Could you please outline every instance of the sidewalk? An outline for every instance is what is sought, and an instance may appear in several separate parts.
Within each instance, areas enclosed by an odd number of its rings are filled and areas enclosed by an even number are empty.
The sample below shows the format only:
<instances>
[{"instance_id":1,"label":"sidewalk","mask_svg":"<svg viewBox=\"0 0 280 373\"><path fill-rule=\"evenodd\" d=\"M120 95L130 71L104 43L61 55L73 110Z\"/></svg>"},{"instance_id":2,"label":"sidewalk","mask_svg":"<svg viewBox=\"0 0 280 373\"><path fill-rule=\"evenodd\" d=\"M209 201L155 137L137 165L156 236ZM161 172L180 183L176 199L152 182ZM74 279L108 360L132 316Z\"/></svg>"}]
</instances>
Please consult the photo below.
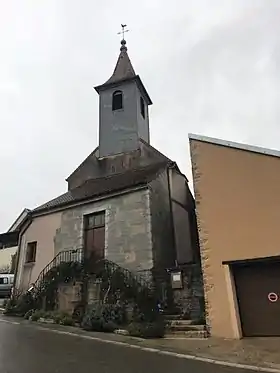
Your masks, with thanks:
<instances>
[{"instance_id":1,"label":"sidewalk","mask_svg":"<svg viewBox=\"0 0 280 373\"><path fill-rule=\"evenodd\" d=\"M157 347L167 349L167 350L187 354L218 360L228 361L234 363L250 365L266 368L280 369L280 338L255 338L239 340L229 340L213 338L202 340L193 340L189 339L183 340L171 340L165 339L157 341L153 340L148 343L154 343Z\"/></svg>"},{"instance_id":2,"label":"sidewalk","mask_svg":"<svg viewBox=\"0 0 280 373\"><path fill-rule=\"evenodd\" d=\"M14 320L28 327L37 327L47 329L56 330L60 332L93 337L104 341L119 342L140 347L151 348L182 354L215 360L224 361L231 363L241 364L266 368L272 368L280 371L280 338L255 338L239 340L229 340L213 338L205 339L168 339L170 338L147 340L116 334L112 334L93 332L87 332L79 328L73 327L68 327L52 324L48 324L32 323L26 320L3 317L7 320Z\"/></svg>"}]
</instances>

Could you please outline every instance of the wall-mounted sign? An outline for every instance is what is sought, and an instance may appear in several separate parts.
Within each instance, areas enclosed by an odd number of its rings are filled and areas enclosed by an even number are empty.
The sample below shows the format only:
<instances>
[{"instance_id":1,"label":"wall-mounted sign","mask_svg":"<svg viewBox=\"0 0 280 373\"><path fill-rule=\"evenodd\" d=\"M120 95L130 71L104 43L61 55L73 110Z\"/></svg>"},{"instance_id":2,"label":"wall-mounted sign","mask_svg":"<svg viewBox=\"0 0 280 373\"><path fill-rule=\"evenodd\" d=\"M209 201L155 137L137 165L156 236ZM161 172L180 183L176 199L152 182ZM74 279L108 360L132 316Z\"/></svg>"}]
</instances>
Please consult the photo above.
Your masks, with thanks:
<instances>
[{"instance_id":1,"label":"wall-mounted sign","mask_svg":"<svg viewBox=\"0 0 280 373\"><path fill-rule=\"evenodd\" d=\"M181 289L183 287L182 278L182 272L180 271L175 272L171 273L171 278L172 288L175 289Z\"/></svg>"},{"instance_id":2,"label":"wall-mounted sign","mask_svg":"<svg viewBox=\"0 0 280 373\"><path fill-rule=\"evenodd\" d=\"M176 281L181 281L181 273L176 273L175 275L174 273L172 277L173 281L178 282Z\"/></svg>"},{"instance_id":3,"label":"wall-mounted sign","mask_svg":"<svg viewBox=\"0 0 280 373\"><path fill-rule=\"evenodd\" d=\"M279 295L274 292L270 292L268 295L268 300L273 303L278 301L279 297L277 296Z\"/></svg>"}]
</instances>

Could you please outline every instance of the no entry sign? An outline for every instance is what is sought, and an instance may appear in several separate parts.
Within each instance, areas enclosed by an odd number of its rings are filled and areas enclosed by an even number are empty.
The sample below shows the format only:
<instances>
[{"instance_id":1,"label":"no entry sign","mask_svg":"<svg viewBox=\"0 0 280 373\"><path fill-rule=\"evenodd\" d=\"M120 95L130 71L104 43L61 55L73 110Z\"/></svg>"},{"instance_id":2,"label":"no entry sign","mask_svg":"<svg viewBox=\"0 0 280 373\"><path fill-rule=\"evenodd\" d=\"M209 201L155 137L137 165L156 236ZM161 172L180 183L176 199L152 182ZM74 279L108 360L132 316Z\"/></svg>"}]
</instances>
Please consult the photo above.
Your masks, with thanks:
<instances>
[{"instance_id":1,"label":"no entry sign","mask_svg":"<svg viewBox=\"0 0 280 373\"><path fill-rule=\"evenodd\" d=\"M268 295L268 300L273 303L278 301L279 297L277 296L279 295L274 292L270 292Z\"/></svg>"}]
</instances>

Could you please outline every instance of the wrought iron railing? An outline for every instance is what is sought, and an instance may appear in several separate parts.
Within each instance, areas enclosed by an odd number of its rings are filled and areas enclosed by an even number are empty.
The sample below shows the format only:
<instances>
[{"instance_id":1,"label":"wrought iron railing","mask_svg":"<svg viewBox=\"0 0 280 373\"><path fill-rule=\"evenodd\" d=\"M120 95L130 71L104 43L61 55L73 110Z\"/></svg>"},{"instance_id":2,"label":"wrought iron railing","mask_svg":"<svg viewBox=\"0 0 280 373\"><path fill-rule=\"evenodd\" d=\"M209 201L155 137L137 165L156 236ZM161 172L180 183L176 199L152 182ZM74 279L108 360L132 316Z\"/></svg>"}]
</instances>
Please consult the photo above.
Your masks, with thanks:
<instances>
[{"instance_id":1,"label":"wrought iron railing","mask_svg":"<svg viewBox=\"0 0 280 373\"><path fill-rule=\"evenodd\" d=\"M40 289L41 286L46 275L52 268L57 267L62 263L66 263L73 262L83 263L84 257L84 253L82 248L78 248L80 249L68 250L59 252L53 259L52 261L47 264L40 273L37 279L33 285L34 289Z\"/></svg>"},{"instance_id":2,"label":"wrought iron railing","mask_svg":"<svg viewBox=\"0 0 280 373\"><path fill-rule=\"evenodd\" d=\"M112 277L117 271L121 272L123 275L125 279L128 284L134 282L139 286L151 289L152 291L153 287L153 283L152 280L146 280L148 279L139 273L135 272L133 272L119 265L118 264L107 259L103 259L96 263L96 271L98 275L98 266L103 267L104 271Z\"/></svg>"},{"instance_id":3,"label":"wrought iron railing","mask_svg":"<svg viewBox=\"0 0 280 373\"><path fill-rule=\"evenodd\" d=\"M54 258L40 273L37 279L33 285L34 289L40 290L44 283L44 279L51 269L57 267L63 263L73 262L82 264L85 272L98 278L102 277L104 273L111 279L117 272L121 273L124 279L125 283L129 286L136 288L140 290L145 288L152 292L154 288L152 279L148 280L146 277L141 274L133 272L127 269L122 267L116 263L107 259L95 260L90 264L90 258L85 258L83 248L78 248L80 249L62 251L57 254Z\"/></svg>"}]
</instances>

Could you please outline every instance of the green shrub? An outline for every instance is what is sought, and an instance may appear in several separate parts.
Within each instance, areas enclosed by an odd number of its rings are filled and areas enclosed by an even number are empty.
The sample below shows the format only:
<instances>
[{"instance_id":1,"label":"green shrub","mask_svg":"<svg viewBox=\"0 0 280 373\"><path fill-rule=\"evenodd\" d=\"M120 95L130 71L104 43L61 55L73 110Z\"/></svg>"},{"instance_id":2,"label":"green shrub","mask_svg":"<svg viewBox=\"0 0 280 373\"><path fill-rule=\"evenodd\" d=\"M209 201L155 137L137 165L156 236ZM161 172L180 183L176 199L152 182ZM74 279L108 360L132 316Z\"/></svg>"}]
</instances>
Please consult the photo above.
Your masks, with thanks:
<instances>
[{"instance_id":1,"label":"green shrub","mask_svg":"<svg viewBox=\"0 0 280 373\"><path fill-rule=\"evenodd\" d=\"M83 328L86 330L91 331L104 332L111 333L115 331L118 327L114 322L110 321L106 321L102 318L93 318L91 321L90 325L87 325Z\"/></svg>"},{"instance_id":2,"label":"green shrub","mask_svg":"<svg viewBox=\"0 0 280 373\"><path fill-rule=\"evenodd\" d=\"M7 301L5 305L5 311L4 309L3 314L8 315L16 315L16 303L14 299L11 299L7 300Z\"/></svg>"},{"instance_id":3,"label":"green shrub","mask_svg":"<svg viewBox=\"0 0 280 373\"><path fill-rule=\"evenodd\" d=\"M75 323L71 316L67 315L68 316L65 316L61 319L60 324L66 326L74 326Z\"/></svg>"},{"instance_id":4,"label":"green shrub","mask_svg":"<svg viewBox=\"0 0 280 373\"><path fill-rule=\"evenodd\" d=\"M36 302L33 296L29 291L18 298L17 303L17 310L18 314L23 316L27 313L26 312L32 309L36 309Z\"/></svg>"},{"instance_id":5,"label":"green shrub","mask_svg":"<svg viewBox=\"0 0 280 373\"><path fill-rule=\"evenodd\" d=\"M142 325L141 323L133 322L128 325L128 329L129 335L136 337L142 337Z\"/></svg>"},{"instance_id":6,"label":"green shrub","mask_svg":"<svg viewBox=\"0 0 280 373\"><path fill-rule=\"evenodd\" d=\"M56 324L61 324L63 319L66 318L71 318L72 321L72 317L66 312L62 311L55 311L51 313L49 318L53 319Z\"/></svg>"},{"instance_id":7,"label":"green shrub","mask_svg":"<svg viewBox=\"0 0 280 373\"><path fill-rule=\"evenodd\" d=\"M31 310L26 313L26 318L29 318L31 315L31 320L33 321L37 321L41 318L48 319L52 319L57 324L72 326L76 323L74 321L72 318L67 312L53 311L35 310Z\"/></svg>"},{"instance_id":8,"label":"green shrub","mask_svg":"<svg viewBox=\"0 0 280 373\"><path fill-rule=\"evenodd\" d=\"M101 318L93 317L86 323L83 323L82 326L85 330L92 331L100 331L100 333L103 329L104 322L103 321Z\"/></svg>"},{"instance_id":9,"label":"green shrub","mask_svg":"<svg viewBox=\"0 0 280 373\"><path fill-rule=\"evenodd\" d=\"M63 317L60 313L56 312L54 312L53 315L53 317L52 317L54 321L56 324L60 324Z\"/></svg>"},{"instance_id":10,"label":"green shrub","mask_svg":"<svg viewBox=\"0 0 280 373\"><path fill-rule=\"evenodd\" d=\"M117 325L123 325L126 321L126 312L124 306L119 304L103 304L101 308L101 310L102 316L107 323L111 322Z\"/></svg>"},{"instance_id":11,"label":"green shrub","mask_svg":"<svg viewBox=\"0 0 280 373\"><path fill-rule=\"evenodd\" d=\"M36 311L32 309L28 311L27 311L24 316L24 320L25 319L29 320L30 316L32 316L32 314Z\"/></svg>"},{"instance_id":12,"label":"green shrub","mask_svg":"<svg viewBox=\"0 0 280 373\"><path fill-rule=\"evenodd\" d=\"M32 313L31 318L32 321L37 321L41 318L45 317L46 316L46 312L42 310L34 310L36 311Z\"/></svg>"},{"instance_id":13,"label":"green shrub","mask_svg":"<svg viewBox=\"0 0 280 373\"><path fill-rule=\"evenodd\" d=\"M78 304L75 308L72 315L73 320L77 323L81 324L85 313L85 306L82 304Z\"/></svg>"},{"instance_id":14,"label":"green shrub","mask_svg":"<svg viewBox=\"0 0 280 373\"><path fill-rule=\"evenodd\" d=\"M144 338L161 338L164 336L165 332L165 325L163 321L162 320L158 320L158 321L147 323L132 322L128 327L128 331L131 336L139 337Z\"/></svg>"},{"instance_id":15,"label":"green shrub","mask_svg":"<svg viewBox=\"0 0 280 373\"><path fill-rule=\"evenodd\" d=\"M29 310L36 309L36 301L32 294L28 292L15 297L13 297L5 302L5 309L4 314L9 315L17 316L21 316L23 317Z\"/></svg>"},{"instance_id":16,"label":"green shrub","mask_svg":"<svg viewBox=\"0 0 280 373\"><path fill-rule=\"evenodd\" d=\"M125 323L126 317L125 311L123 307L119 305L105 304L94 304L96 305L89 306L86 311L81 325L83 329L87 330L107 332L112 332L117 329L119 325L123 325Z\"/></svg>"},{"instance_id":17,"label":"green shrub","mask_svg":"<svg viewBox=\"0 0 280 373\"><path fill-rule=\"evenodd\" d=\"M101 331L109 333L113 333L117 328L118 330L118 325L117 325L113 322L111 321L110 321L103 323L102 328L102 330Z\"/></svg>"}]
</instances>

